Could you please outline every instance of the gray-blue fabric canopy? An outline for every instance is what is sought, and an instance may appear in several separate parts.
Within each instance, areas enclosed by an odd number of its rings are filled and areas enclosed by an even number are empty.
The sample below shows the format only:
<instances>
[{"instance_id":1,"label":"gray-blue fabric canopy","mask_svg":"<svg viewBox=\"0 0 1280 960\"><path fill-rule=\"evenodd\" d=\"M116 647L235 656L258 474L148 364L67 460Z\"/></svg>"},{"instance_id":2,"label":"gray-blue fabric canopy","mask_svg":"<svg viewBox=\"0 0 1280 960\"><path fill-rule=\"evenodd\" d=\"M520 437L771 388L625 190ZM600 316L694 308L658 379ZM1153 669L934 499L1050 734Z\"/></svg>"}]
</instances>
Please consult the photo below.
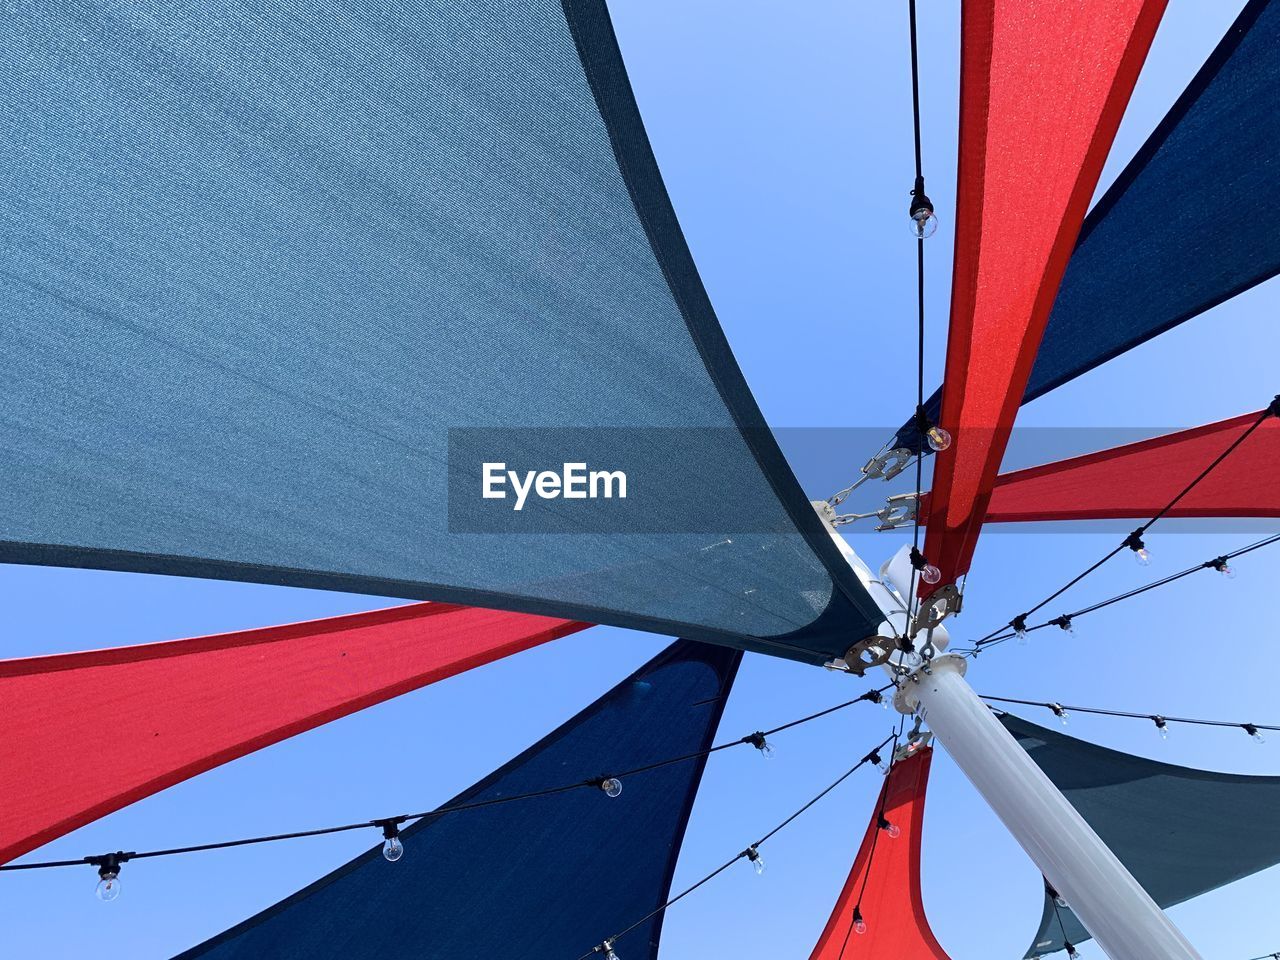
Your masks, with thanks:
<instances>
[{"instance_id":1,"label":"gray-blue fabric canopy","mask_svg":"<svg viewBox=\"0 0 1280 960\"><path fill-rule=\"evenodd\" d=\"M19 0L7 8L0 71L7 149L0 178L4 395L0 440L8 458L0 498L0 560L257 581L481 605L628 626L820 662L874 631L881 616L828 538L775 444L729 350L679 228L640 120L603 0L413 0L386 6L351 0L208 4L177 0ZM526 472L574 462L628 473L628 500L531 500L523 512L480 495L485 460Z\"/></svg>"},{"instance_id":2,"label":"gray-blue fabric canopy","mask_svg":"<svg viewBox=\"0 0 1280 960\"><path fill-rule=\"evenodd\" d=\"M1262 225L1266 213L1280 205L1280 185L1275 148L1280 129L1280 2L1251 0L1172 108L1086 218L1051 313L1023 400L1023 404L1280 273L1280 233ZM899 430L893 445L919 449L920 437L912 419ZM938 419L941 391L927 401L931 421Z\"/></svg>"},{"instance_id":3,"label":"gray-blue fabric canopy","mask_svg":"<svg viewBox=\"0 0 1280 960\"><path fill-rule=\"evenodd\" d=\"M706 759L702 755L622 778L623 792L614 799L590 787L427 818L402 831L403 859L388 864L378 846L260 914L180 955L179 960L457 960L514 955L531 960L572 960L649 914L668 899L672 874ZM742 654L724 648L679 641L527 751L443 806L484 802L553 788L707 750L710 746ZM618 948L629 958L656 958L663 915L659 913L628 933Z\"/></svg>"},{"instance_id":4,"label":"gray-blue fabric canopy","mask_svg":"<svg viewBox=\"0 0 1280 960\"><path fill-rule=\"evenodd\" d=\"M1074 739L1005 713L1000 720L1160 906L1166 908L1280 863L1280 777L1245 776L1192 769L1145 759ZM1078 945L1090 937L1069 907L1057 907L1046 894L1041 924L1025 958L1033 958L1062 950L1064 939Z\"/></svg>"}]
</instances>

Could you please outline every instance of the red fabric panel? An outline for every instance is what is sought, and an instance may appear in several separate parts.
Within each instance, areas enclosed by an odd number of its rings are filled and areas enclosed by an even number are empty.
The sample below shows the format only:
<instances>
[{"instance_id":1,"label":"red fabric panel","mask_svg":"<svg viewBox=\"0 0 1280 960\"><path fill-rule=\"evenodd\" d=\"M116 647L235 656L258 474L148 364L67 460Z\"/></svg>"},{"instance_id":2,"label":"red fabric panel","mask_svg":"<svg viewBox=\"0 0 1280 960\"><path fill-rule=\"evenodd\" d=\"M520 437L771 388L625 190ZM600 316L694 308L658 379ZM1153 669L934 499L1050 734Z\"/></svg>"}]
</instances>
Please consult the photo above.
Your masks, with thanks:
<instances>
[{"instance_id":1,"label":"red fabric panel","mask_svg":"<svg viewBox=\"0 0 1280 960\"><path fill-rule=\"evenodd\" d=\"M876 839L878 801L852 869L810 960L949 960L934 936L925 917L920 884L921 837L925 796L933 749L926 747L894 765L881 790L885 818L902 831L895 840L882 831ZM852 933L853 911L861 892L861 911L867 925L866 934ZM911 915L903 914L904 903L910 903Z\"/></svg>"},{"instance_id":2,"label":"red fabric panel","mask_svg":"<svg viewBox=\"0 0 1280 960\"><path fill-rule=\"evenodd\" d=\"M1165 6L1165 0L965 0L962 9L961 113L953 290L941 419L956 441L936 459L934 487L936 508L929 522L925 553L943 572L943 585L967 571L1003 453L1057 290L1110 145Z\"/></svg>"},{"instance_id":3,"label":"red fabric panel","mask_svg":"<svg viewBox=\"0 0 1280 960\"><path fill-rule=\"evenodd\" d=\"M987 511L986 522L1151 517L1164 507L1236 439L1257 420L1261 411L1157 438L1015 472L999 477ZM1275 466L1280 460L1280 420L1269 418L1165 516L1172 517L1280 517L1280 485L1275 476Z\"/></svg>"},{"instance_id":4,"label":"red fabric panel","mask_svg":"<svg viewBox=\"0 0 1280 960\"><path fill-rule=\"evenodd\" d=\"M0 754L0 864L99 817L213 767L384 700L586 627L583 623L443 604L423 603L322 620L177 641L0 662L0 702L4 703L5 729Z\"/></svg>"}]
</instances>

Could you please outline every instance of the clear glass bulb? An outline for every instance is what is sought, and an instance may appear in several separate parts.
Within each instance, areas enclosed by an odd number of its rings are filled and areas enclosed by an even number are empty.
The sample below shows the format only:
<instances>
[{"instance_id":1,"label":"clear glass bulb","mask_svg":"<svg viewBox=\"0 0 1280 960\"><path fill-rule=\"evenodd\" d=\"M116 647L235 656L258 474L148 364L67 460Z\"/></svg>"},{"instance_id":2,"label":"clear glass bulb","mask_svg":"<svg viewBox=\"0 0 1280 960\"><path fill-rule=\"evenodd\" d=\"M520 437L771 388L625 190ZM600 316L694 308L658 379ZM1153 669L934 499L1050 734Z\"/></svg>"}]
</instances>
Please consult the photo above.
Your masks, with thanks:
<instances>
[{"instance_id":1,"label":"clear glass bulb","mask_svg":"<svg viewBox=\"0 0 1280 960\"><path fill-rule=\"evenodd\" d=\"M754 868L757 875L763 875L765 871L766 867L764 859L755 851L752 847L748 857Z\"/></svg>"},{"instance_id":2,"label":"clear glass bulb","mask_svg":"<svg viewBox=\"0 0 1280 960\"><path fill-rule=\"evenodd\" d=\"M1228 564L1224 562L1221 566L1217 567L1218 572L1228 579L1236 579L1236 570Z\"/></svg>"},{"instance_id":3,"label":"clear glass bulb","mask_svg":"<svg viewBox=\"0 0 1280 960\"><path fill-rule=\"evenodd\" d=\"M901 829L897 824L890 822L885 832L892 839L898 839L901 835Z\"/></svg>"},{"instance_id":4,"label":"clear glass bulb","mask_svg":"<svg viewBox=\"0 0 1280 960\"><path fill-rule=\"evenodd\" d=\"M949 431L937 425L932 425L926 433L926 440L931 449L936 452L940 452L949 448L952 443L952 436Z\"/></svg>"},{"instance_id":5,"label":"clear glass bulb","mask_svg":"<svg viewBox=\"0 0 1280 960\"><path fill-rule=\"evenodd\" d=\"M921 579L928 584L936 584L940 582L941 578L941 572L939 568L932 564L926 563L920 571Z\"/></svg>"},{"instance_id":6,"label":"clear glass bulb","mask_svg":"<svg viewBox=\"0 0 1280 960\"><path fill-rule=\"evenodd\" d=\"M926 239L934 235L938 226L938 219L932 210L925 207L914 211L911 215L911 226L912 234L918 239Z\"/></svg>"},{"instance_id":7,"label":"clear glass bulb","mask_svg":"<svg viewBox=\"0 0 1280 960\"><path fill-rule=\"evenodd\" d=\"M1067 944L1066 947L1069 960L1077 960L1080 956L1079 952L1072 944Z\"/></svg>"},{"instance_id":8,"label":"clear glass bulb","mask_svg":"<svg viewBox=\"0 0 1280 960\"><path fill-rule=\"evenodd\" d=\"M1054 898L1054 903L1060 908L1067 909L1068 905L1065 899L1059 894L1056 894Z\"/></svg>"},{"instance_id":9,"label":"clear glass bulb","mask_svg":"<svg viewBox=\"0 0 1280 960\"><path fill-rule=\"evenodd\" d=\"M1145 546L1143 546L1134 551L1134 556L1137 563L1141 566L1149 566L1151 563L1151 555Z\"/></svg>"},{"instance_id":10,"label":"clear glass bulb","mask_svg":"<svg viewBox=\"0 0 1280 960\"><path fill-rule=\"evenodd\" d=\"M390 862L395 862L402 858L404 851L404 847L402 842L398 836L394 836L386 839L383 845L383 855L386 860Z\"/></svg>"},{"instance_id":11,"label":"clear glass bulb","mask_svg":"<svg viewBox=\"0 0 1280 960\"><path fill-rule=\"evenodd\" d=\"M118 872L108 872L102 875L96 887L95 893L98 899L104 902L112 902L120 897L121 887Z\"/></svg>"},{"instance_id":12,"label":"clear glass bulb","mask_svg":"<svg viewBox=\"0 0 1280 960\"><path fill-rule=\"evenodd\" d=\"M604 960L620 960L617 953L614 951L612 941L606 939L601 946L600 951L604 956Z\"/></svg>"},{"instance_id":13,"label":"clear glass bulb","mask_svg":"<svg viewBox=\"0 0 1280 960\"><path fill-rule=\"evenodd\" d=\"M1015 639L1017 644L1021 646L1026 646L1028 643L1028 630L1024 627L1015 630Z\"/></svg>"},{"instance_id":14,"label":"clear glass bulb","mask_svg":"<svg viewBox=\"0 0 1280 960\"><path fill-rule=\"evenodd\" d=\"M866 933L867 929L867 925L861 913L859 908L855 908L853 918L853 929L855 933L862 935Z\"/></svg>"},{"instance_id":15,"label":"clear glass bulb","mask_svg":"<svg viewBox=\"0 0 1280 960\"><path fill-rule=\"evenodd\" d=\"M1251 724L1247 724L1243 726L1246 731L1255 742L1262 744L1266 742L1264 737L1257 727Z\"/></svg>"},{"instance_id":16,"label":"clear glass bulb","mask_svg":"<svg viewBox=\"0 0 1280 960\"><path fill-rule=\"evenodd\" d=\"M1067 711L1059 705L1055 705L1052 709L1062 725L1067 727L1069 724L1069 715Z\"/></svg>"},{"instance_id":17,"label":"clear glass bulb","mask_svg":"<svg viewBox=\"0 0 1280 960\"><path fill-rule=\"evenodd\" d=\"M609 798L616 798L622 791L622 784L619 779L611 777L603 780L600 786Z\"/></svg>"},{"instance_id":18,"label":"clear glass bulb","mask_svg":"<svg viewBox=\"0 0 1280 960\"><path fill-rule=\"evenodd\" d=\"M1167 725L1162 719L1156 722L1157 729L1159 734L1162 739L1167 741L1169 736L1169 731Z\"/></svg>"}]
</instances>

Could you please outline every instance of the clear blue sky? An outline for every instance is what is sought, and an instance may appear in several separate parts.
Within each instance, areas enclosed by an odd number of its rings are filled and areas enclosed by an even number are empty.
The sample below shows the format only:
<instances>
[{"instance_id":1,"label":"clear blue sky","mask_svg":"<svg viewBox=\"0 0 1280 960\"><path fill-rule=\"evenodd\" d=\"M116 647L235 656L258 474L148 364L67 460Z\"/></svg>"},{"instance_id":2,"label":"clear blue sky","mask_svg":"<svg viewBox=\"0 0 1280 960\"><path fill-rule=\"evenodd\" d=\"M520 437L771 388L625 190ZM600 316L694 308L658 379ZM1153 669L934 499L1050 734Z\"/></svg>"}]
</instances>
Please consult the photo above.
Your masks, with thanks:
<instances>
[{"instance_id":1,"label":"clear blue sky","mask_svg":"<svg viewBox=\"0 0 1280 960\"><path fill-rule=\"evenodd\" d=\"M885 427L843 448L837 440L801 475L814 498L834 492L910 409L914 263L905 215L912 170L905 3L766 4L757 0L613 0L611 8L655 150L707 287L759 403L774 427ZM41 858L150 847L348 821L438 803L473 782L585 705L665 645L664 638L601 627L441 683L239 760L90 825L40 850ZM1280 574L1280 549L1240 560L1238 580L1202 575L1082 621L1076 638L1051 636L980 659L969 676L981 692L1184 715L1280 722L1267 672L1235 659L1262 641L1249 626ZM131 960L167 957L276 901L371 844L368 836L343 836L161 860L126 869L124 897L112 906L95 901L90 868L0 875L0 919L7 956L70 959L100 952ZM0 567L6 654L24 655L170 639L371 608L376 599L260 586L64 570ZM1175 428L1258 409L1277 391L1274 280L1029 406L1020 421L1027 426ZM806 958L847 871L879 783L861 774L768 844L766 877L736 867L672 909L664 929L664 957ZM1041 895L1037 872L944 755L935 761L925 835L924 892L930 922L954 960L1020 957L1038 923ZM676 887L694 881L818 791L886 732L891 715L868 706L777 736L778 759L767 765L750 751L721 753L708 766L676 877ZM1113 545L1116 537L1078 524L1071 533L1006 530L982 540L954 635L972 640L1052 589ZM926 174L944 224L929 246L930 387L941 369L951 253L958 62L958 3L921 0ZM1242 0L1172 0L1102 181L1105 187L1162 116L1238 12ZM1207 960L1242 960L1280 947L1273 909L1280 873L1273 869L1172 911ZM724 737L780 723L859 693L863 683L792 663L748 656L724 718ZM1075 717L1070 732L1119 748L1192 766L1246 773L1280 773L1280 736L1260 748L1239 732L1177 728L1165 744L1148 723ZM1070 596L1074 607L1248 542L1252 534L1170 523L1148 538L1156 563L1144 572L1122 556ZM899 546L902 536L855 533L854 545L873 566ZM1152 210L1151 231L1163 229L1162 210ZM804 435L783 433L783 444L799 447ZM584 931L584 949L607 931Z\"/></svg>"}]
</instances>

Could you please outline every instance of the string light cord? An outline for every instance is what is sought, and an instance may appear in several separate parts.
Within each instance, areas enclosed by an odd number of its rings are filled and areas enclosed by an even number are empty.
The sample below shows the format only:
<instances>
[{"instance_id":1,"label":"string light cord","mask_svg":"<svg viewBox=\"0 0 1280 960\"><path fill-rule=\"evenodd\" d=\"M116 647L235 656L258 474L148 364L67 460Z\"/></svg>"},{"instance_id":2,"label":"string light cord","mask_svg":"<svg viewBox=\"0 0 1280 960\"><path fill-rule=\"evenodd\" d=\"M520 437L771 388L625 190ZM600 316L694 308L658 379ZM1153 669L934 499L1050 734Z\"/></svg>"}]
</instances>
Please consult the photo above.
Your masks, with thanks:
<instances>
[{"instance_id":1,"label":"string light cord","mask_svg":"<svg viewBox=\"0 0 1280 960\"><path fill-rule=\"evenodd\" d=\"M1012 619L1008 624L997 629L975 643L979 647L986 641L994 638L1008 627L1012 627L1019 632L1025 632L1025 620L1087 577L1125 549L1130 549L1141 558L1147 556L1142 537L1155 523L1163 517L1249 438L1268 418L1280 416L1280 394L1269 404L1254 421L1220 453L1189 483L1160 510L1128 535L1123 541L1104 556L1040 602Z\"/></svg>"},{"instance_id":2,"label":"string light cord","mask_svg":"<svg viewBox=\"0 0 1280 960\"><path fill-rule=\"evenodd\" d=\"M1233 551L1228 552L1160 579L1074 611L1034 625L1023 625L1027 634L1052 626L1067 629L1075 619L1172 583L1199 572L1210 569L1222 571L1230 560L1253 552L1280 541L1280 533L1267 537ZM1017 636L1017 631L1001 628L975 642L972 648L964 652L970 655Z\"/></svg>"},{"instance_id":3,"label":"string light cord","mask_svg":"<svg viewBox=\"0 0 1280 960\"><path fill-rule=\"evenodd\" d=\"M663 903L619 932L605 939L600 946L595 947L580 956L577 960L588 960L606 951L602 949L604 944L611 945L698 889L742 859L748 859L753 852L810 809L844 782L867 763L874 762L881 751L894 740L895 734L891 733L876 745L861 759L780 823L748 847L678 894Z\"/></svg>"},{"instance_id":4,"label":"string light cord","mask_svg":"<svg viewBox=\"0 0 1280 960\"><path fill-rule=\"evenodd\" d=\"M1074 945L1068 940L1063 921L1061 916L1057 896L1050 899L1062 936L1063 942L1062 949L1066 950L1068 955L1069 960L1074 960L1078 955ZM1046 888L1049 882L1046 880Z\"/></svg>"},{"instance_id":5,"label":"string light cord","mask_svg":"<svg viewBox=\"0 0 1280 960\"><path fill-rule=\"evenodd\" d=\"M886 692L894 687L893 683L869 690L857 697L795 720L699 751L673 757L602 777L555 786L535 791L440 807L433 810L306 830L265 835L148 851L118 851L114 854L89 856L81 858L0 865L2 872L100 864L104 856L114 856L119 863L153 858L321 836L393 825L397 827L409 822L490 807L501 804L550 796L588 787L601 789L607 780L618 780L672 765L698 759L735 747L751 745L763 751L768 745L765 738L824 717L862 702L882 703Z\"/></svg>"},{"instance_id":6,"label":"string light cord","mask_svg":"<svg viewBox=\"0 0 1280 960\"><path fill-rule=\"evenodd\" d=\"M843 960L852 932L859 923L866 924L861 913L861 906L865 893L878 844L880 834L885 828L886 823L884 813L888 795L887 778L886 785L882 791L876 810L876 828L870 847L857 900L854 906L853 917L845 935L837 960ZM889 769L886 773L886 778L891 775L893 766L897 763L898 746L906 719L905 714L900 720L894 735L890 753Z\"/></svg>"},{"instance_id":7,"label":"string light cord","mask_svg":"<svg viewBox=\"0 0 1280 960\"><path fill-rule=\"evenodd\" d=\"M991 702L1044 708L1056 712L1078 713L1121 718L1140 719L1155 722L1160 726L1165 723L1175 723L1225 728L1243 729L1251 734L1255 731L1280 731L1280 725L1173 716L1166 714L1135 712L1065 704L1058 702L1048 702L984 695L980 695L982 700Z\"/></svg>"}]
</instances>

